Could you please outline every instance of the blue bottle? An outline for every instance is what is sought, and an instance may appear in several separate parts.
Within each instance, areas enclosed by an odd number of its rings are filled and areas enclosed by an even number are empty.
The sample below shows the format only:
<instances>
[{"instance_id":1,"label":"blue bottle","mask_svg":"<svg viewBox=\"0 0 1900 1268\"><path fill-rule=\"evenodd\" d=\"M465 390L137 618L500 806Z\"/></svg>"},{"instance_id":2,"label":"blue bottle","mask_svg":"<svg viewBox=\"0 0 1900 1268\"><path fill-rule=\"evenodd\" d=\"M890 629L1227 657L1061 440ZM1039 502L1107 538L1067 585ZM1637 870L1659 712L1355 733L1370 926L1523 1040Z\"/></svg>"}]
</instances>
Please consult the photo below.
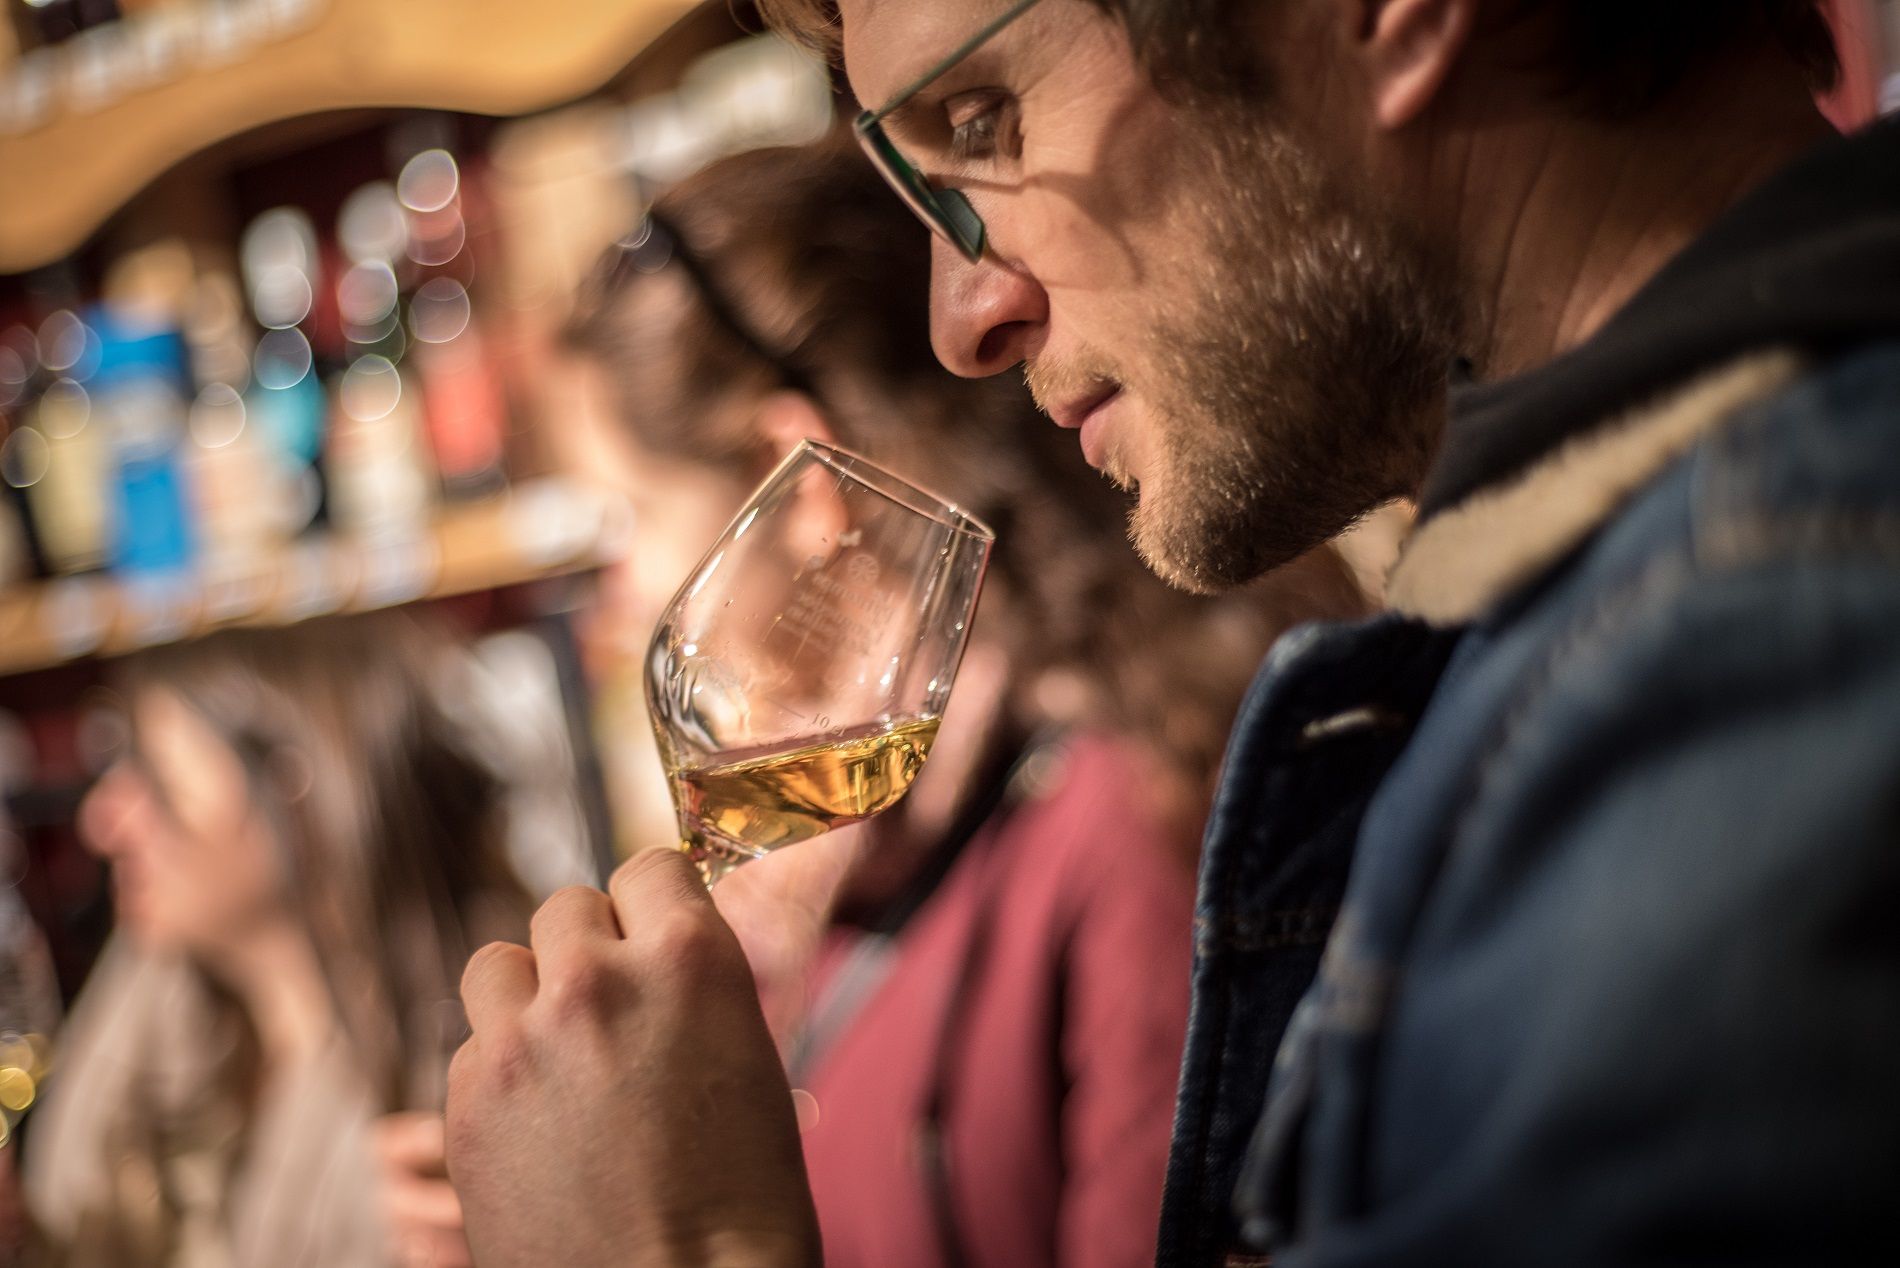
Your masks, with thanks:
<instances>
[{"instance_id":1,"label":"blue bottle","mask_svg":"<svg viewBox=\"0 0 1900 1268\"><path fill-rule=\"evenodd\" d=\"M183 466L189 380L186 346L178 330L135 328L101 305L87 315L100 339L100 361L86 385L107 426L115 456L112 498L115 525L110 556L110 568L130 581L161 584L186 581L196 560L195 533Z\"/></svg>"}]
</instances>

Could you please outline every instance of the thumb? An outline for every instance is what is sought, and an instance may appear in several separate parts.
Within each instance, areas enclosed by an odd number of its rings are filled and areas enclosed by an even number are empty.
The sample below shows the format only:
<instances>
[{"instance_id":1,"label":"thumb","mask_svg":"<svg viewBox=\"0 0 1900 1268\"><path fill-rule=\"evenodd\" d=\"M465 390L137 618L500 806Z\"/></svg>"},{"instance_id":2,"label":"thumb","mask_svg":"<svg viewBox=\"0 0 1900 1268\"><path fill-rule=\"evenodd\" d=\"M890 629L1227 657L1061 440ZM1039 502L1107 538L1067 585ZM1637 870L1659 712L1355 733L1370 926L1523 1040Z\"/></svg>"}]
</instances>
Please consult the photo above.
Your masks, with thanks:
<instances>
[{"instance_id":1,"label":"thumb","mask_svg":"<svg viewBox=\"0 0 1900 1268\"><path fill-rule=\"evenodd\" d=\"M714 912L710 893L697 867L684 851L672 846L644 849L619 866L609 879L608 890L623 936L659 913L684 907L702 909L706 915Z\"/></svg>"}]
</instances>

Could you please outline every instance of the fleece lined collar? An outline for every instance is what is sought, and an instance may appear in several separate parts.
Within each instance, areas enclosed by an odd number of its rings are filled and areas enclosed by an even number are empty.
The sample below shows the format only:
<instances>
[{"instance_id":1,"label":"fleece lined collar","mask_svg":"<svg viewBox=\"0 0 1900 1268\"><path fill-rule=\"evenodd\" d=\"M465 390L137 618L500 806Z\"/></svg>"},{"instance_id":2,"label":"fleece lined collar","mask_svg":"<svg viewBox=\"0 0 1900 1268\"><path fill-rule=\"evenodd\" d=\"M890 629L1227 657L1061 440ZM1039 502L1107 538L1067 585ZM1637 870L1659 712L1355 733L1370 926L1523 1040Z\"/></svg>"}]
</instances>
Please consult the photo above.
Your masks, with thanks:
<instances>
[{"instance_id":1,"label":"fleece lined collar","mask_svg":"<svg viewBox=\"0 0 1900 1268\"><path fill-rule=\"evenodd\" d=\"M1801 363L1795 353L1779 350L1750 357L1703 377L1652 405L1574 438L1515 477L1486 488L1421 523L1412 534L1388 580L1387 601L1393 608L1439 626L1467 622L1536 578L1580 544L1632 494L1704 436L1752 402L1772 394L1795 379Z\"/></svg>"}]
</instances>

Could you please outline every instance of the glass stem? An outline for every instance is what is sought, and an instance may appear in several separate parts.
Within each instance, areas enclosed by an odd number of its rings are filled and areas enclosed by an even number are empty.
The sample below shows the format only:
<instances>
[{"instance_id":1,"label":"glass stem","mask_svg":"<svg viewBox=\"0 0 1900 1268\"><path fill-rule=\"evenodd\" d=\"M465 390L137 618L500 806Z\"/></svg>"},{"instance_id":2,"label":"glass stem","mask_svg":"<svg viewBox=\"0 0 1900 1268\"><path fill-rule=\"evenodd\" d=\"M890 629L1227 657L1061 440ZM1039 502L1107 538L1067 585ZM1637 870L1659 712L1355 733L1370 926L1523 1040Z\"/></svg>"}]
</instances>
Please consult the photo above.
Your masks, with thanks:
<instances>
[{"instance_id":1,"label":"glass stem","mask_svg":"<svg viewBox=\"0 0 1900 1268\"><path fill-rule=\"evenodd\" d=\"M687 839L681 841L678 848L689 856L700 874L709 890L722 878L743 864L760 856L720 841Z\"/></svg>"}]
</instances>

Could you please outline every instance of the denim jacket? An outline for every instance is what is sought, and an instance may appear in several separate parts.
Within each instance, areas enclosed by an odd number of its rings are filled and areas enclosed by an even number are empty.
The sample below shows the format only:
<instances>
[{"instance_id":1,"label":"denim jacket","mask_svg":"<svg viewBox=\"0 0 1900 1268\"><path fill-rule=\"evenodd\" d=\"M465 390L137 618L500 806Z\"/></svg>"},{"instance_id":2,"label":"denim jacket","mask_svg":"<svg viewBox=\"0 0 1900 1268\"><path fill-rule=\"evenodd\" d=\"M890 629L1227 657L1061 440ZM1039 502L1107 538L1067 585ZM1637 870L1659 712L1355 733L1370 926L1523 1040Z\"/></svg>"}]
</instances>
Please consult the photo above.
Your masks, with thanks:
<instances>
[{"instance_id":1,"label":"denim jacket","mask_svg":"<svg viewBox=\"0 0 1900 1268\"><path fill-rule=\"evenodd\" d=\"M1785 223L1750 255L1734 223L1711 231L1718 248L1663 277L1606 336L1638 350L1609 362L1600 345L1552 372L1590 386L1564 393L1543 382L1517 394L1549 436L1489 462L1452 455L1454 495L1428 503L1390 583L1391 612L1365 623L1297 630L1274 651L1243 708L1205 844L1196 921L1194 994L1160 1239L1161 1268L1576 1264L1900 1262L1900 576L1900 285L1900 141L1893 126L1839 147L1738 214ZM1827 228L1859 215L1831 280L1777 272L1775 253L1812 268ZM1633 406L1549 426L1545 417L1621 375ZM1810 187L1853 165L1890 174L1829 200ZM1697 314L1720 273L1744 296L1717 315ZM1790 201L1817 225L1807 239L1784 232ZM1763 326L1809 302L1814 320ZM1737 311L1752 294L1763 316L1752 328ZM1679 355L1629 367L1673 339Z\"/></svg>"}]
</instances>

